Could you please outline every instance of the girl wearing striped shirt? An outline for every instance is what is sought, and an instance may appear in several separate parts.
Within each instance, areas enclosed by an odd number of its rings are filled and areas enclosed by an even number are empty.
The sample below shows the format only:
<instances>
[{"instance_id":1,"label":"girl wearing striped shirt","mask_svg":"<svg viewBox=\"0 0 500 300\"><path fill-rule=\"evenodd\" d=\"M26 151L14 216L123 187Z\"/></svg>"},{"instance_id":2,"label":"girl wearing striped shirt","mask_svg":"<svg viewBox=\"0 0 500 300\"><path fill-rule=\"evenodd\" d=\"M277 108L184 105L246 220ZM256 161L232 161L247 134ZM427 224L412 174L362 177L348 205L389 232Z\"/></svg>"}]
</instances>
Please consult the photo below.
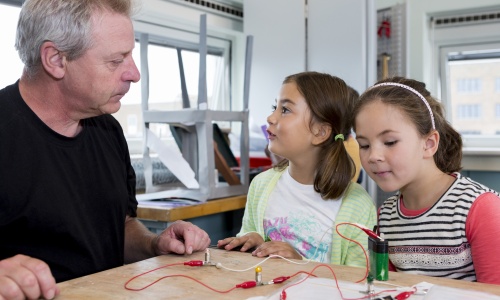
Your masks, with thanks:
<instances>
[{"instance_id":1,"label":"girl wearing striped shirt","mask_svg":"<svg viewBox=\"0 0 500 300\"><path fill-rule=\"evenodd\" d=\"M431 96L424 83L400 77L395 77L378 82L362 94L353 111L354 128L360 148L360 156L363 168L383 191L398 191L395 195L386 200L379 210L379 231L389 243L389 259L393 270L417 274L500 284L500 256L496 255L500 247L500 198L497 192L471 179L461 175L462 142L460 134L445 120L440 103Z\"/></svg>"}]
</instances>

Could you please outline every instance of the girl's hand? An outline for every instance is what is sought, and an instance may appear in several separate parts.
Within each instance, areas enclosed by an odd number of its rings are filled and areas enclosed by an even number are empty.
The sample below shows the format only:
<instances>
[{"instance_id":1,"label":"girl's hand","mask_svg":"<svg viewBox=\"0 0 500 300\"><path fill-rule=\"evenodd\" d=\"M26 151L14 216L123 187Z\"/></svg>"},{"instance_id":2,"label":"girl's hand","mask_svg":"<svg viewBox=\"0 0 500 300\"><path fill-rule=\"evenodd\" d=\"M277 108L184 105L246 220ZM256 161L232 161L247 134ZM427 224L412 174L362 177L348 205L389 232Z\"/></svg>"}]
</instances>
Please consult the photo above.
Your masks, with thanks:
<instances>
[{"instance_id":1,"label":"girl's hand","mask_svg":"<svg viewBox=\"0 0 500 300\"><path fill-rule=\"evenodd\" d=\"M231 237L218 241L217 246L219 248L223 248L226 250L238 250L237 247L241 246L240 251L245 252L260 245L264 243L263 239L258 233L252 232L240 237Z\"/></svg>"},{"instance_id":2,"label":"girl's hand","mask_svg":"<svg viewBox=\"0 0 500 300\"><path fill-rule=\"evenodd\" d=\"M285 242L279 241L271 241L262 244L256 249L252 253L253 256L262 257L272 255L278 255L286 258L293 259L297 259L301 260L302 256L289 244Z\"/></svg>"}]
</instances>

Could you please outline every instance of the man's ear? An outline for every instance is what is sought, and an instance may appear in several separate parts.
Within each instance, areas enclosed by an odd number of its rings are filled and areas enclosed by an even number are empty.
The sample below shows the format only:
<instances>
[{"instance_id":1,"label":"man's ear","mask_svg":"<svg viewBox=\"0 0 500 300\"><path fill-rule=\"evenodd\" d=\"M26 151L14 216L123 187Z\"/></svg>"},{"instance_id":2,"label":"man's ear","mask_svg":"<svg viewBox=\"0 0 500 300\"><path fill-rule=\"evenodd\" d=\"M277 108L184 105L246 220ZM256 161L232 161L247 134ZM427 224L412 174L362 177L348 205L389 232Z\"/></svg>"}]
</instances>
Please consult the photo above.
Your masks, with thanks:
<instances>
[{"instance_id":1,"label":"man's ear","mask_svg":"<svg viewBox=\"0 0 500 300\"><path fill-rule=\"evenodd\" d=\"M328 139L331 135L332 131L331 126L325 123L321 123L323 124L315 124L314 133L313 143L314 145L318 145L322 143Z\"/></svg>"},{"instance_id":2,"label":"man's ear","mask_svg":"<svg viewBox=\"0 0 500 300\"><path fill-rule=\"evenodd\" d=\"M56 45L52 41L47 41L42 44L40 49L41 61L43 67L45 71L53 77L57 79L61 79L65 73L66 57L63 52L57 49Z\"/></svg>"},{"instance_id":3,"label":"man's ear","mask_svg":"<svg viewBox=\"0 0 500 300\"><path fill-rule=\"evenodd\" d=\"M424 158L432 157L437 151L439 146L440 135L439 134L437 130L433 130L425 139L424 150Z\"/></svg>"}]
</instances>

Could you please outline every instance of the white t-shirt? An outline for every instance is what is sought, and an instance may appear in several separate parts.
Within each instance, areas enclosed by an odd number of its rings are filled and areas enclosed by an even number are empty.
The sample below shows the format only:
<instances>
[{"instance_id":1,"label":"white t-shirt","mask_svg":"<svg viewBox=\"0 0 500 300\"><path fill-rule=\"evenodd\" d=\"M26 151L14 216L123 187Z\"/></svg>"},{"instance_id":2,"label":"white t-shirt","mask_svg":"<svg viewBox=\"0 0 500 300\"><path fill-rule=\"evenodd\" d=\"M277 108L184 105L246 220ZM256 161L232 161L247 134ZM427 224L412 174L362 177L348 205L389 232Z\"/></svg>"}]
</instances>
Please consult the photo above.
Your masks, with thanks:
<instances>
[{"instance_id":1,"label":"white t-shirt","mask_svg":"<svg viewBox=\"0 0 500 300\"><path fill-rule=\"evenodd\" d=\"M294 180L290 175L287 169L279 179L275 188L270 195L264 217L264 230L266 235L273 241L284 241L290 244L304 257L320 262L329 263L331 256L331 249L333 226L341 204L341 198L336 200L323 200L318 192L316 192L313 185L304 185Z\"/></svg>"}]
</instances>

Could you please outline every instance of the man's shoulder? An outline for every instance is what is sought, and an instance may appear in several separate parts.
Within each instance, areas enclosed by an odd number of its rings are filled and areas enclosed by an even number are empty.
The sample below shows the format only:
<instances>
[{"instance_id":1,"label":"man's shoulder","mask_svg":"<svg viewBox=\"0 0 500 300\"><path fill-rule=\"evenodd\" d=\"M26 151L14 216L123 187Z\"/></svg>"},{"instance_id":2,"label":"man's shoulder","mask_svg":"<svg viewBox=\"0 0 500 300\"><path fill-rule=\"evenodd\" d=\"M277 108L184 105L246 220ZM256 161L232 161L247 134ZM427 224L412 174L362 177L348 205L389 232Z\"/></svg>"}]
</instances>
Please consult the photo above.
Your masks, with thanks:
<instances>
[{"instance_id":1,"label":"man's shoulder","mask_svg":"<svg viewBox=\"0 0 500 300\"><path fill-rule=\"evenodd\" d=\"M19 102L15 98L22 99L20 95L17 82L1 89L0 90L0 129L5 124L10 122L16 118L16 116L19 112L19 105L15 104Z\"/></svg>"},{"instance_id":2,"label":"man's shoulder","mask_svg":"<svg viewBox=\"0 0 500 300\"><path fill-rule=\"evenodd\" d=\"M12 84L6 86L1 89L0 90L0 97L4 97L9 95L18 88L18 82L16 82Z\"/></svg>"}]
</instances>

